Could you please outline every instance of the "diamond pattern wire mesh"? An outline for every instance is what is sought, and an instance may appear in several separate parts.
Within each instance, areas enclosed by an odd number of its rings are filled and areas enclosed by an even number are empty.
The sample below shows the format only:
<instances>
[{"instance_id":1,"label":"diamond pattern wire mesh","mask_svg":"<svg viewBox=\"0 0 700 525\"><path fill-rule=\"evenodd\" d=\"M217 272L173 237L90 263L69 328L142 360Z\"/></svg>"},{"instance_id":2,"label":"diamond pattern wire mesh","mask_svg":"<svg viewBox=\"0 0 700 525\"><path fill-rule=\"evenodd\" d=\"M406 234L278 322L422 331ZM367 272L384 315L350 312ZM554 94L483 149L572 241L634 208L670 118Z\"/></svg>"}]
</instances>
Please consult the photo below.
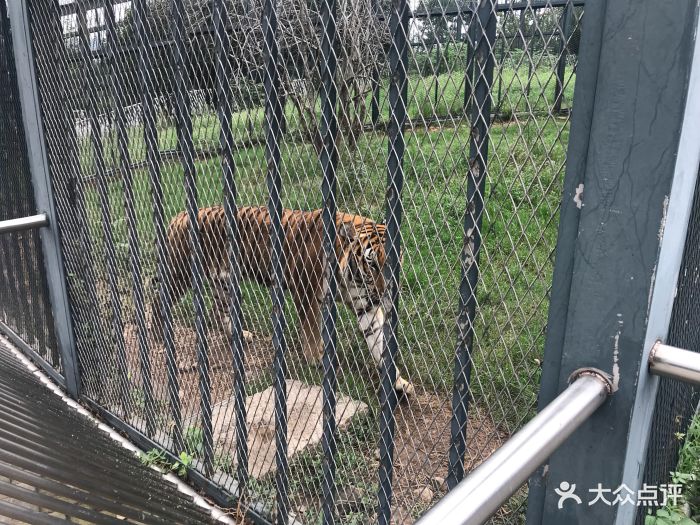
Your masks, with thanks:
<instances>
[{"instance_id":1,"label":"diamond pattern wire mesh","mask_svg":"<svg viewBox=\"0 0 700 525\"><path fill-rule=\"evenodd\" d=\"M61 365L53 329L53 319L47 289L46 277L43 271L43 255L38 230L3 234L0 239L0 322L18 338L23 341L52 367L61 373ZM36 214L36 210L25 141L12 46L12 39L5 4L0 2L0 113L3 117L0 121L0 183L3 189L0 199L0 220L12 219Z\"/></svg>"},{"instance_id":2,"label":"diamond pattern wire mesh","mask_svg":"<svg viewBox=\"0 0 700 525\"><path fill-rule=\"evenodd\" d=\"M197 470L226 490L245 492L279 518L288 512L304 523L317 522L325 500L339 523L412 523L466 472L474 468L535 413L577 53L583 9L577 2L520 3L359 0L309 2L302 0L85 0L77 1L31 0L30 15L48 153L60 221L85 394L177 455L186 451ZM343 277L334 280L341 294L335 315L323 293L330 276L318 262L336 234ZM276 209L316 211L324 205L357 217L323 221L322 214L275 213ZM494 519L499 522L519 522L522 491ZM322 441L324 415L334 414L338 431ZM331 18L337 29L334 46L328 39ZM411 393L395 397L394 383ZM335 450L333 463L323 454Z\"/></svg>"}]
</instances>

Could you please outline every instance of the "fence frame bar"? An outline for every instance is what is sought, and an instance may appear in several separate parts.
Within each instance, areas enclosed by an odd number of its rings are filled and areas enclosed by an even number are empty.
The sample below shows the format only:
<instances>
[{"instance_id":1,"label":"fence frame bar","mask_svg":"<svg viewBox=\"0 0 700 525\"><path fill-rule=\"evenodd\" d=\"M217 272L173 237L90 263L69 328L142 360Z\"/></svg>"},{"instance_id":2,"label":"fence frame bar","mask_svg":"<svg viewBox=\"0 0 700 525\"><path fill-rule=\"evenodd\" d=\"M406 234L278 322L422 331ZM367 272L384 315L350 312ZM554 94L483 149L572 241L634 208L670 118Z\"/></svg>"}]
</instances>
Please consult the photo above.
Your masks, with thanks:
<instances>
[{"instance_id":1,"label":"fence frame bar","mask_svg":"<svg viewBox=\"0 0 700 525\"><path fill-rule=\"evenodd\" d=\"M392 0L389 26L391 37L391 43L388 56L390 81L388 95L389 108L386 207L385 261L383 271L386 288L382 299L385 316L383 331L384 345L381 358L379 398L380 412L379 431L379 447L378 525L388 525L391 521L391 507L393 495L393 479L395 435L395 409L399 400L395 388L397 370L396 361L399 355L399 346L397 334L399 295L399 280L401 268L401 227L403 208L401 197L404 179L403 164L405 149L404 128L407 116L408 70L408 31L410 8L407 0Z\"/></svg>"},{"instance_id":2,"label":"fence frame bar","mask_svg":"<svg viewBox=\"0 0 700 525\"><path fill-rule=\"evenodd\" d=\"M89 227L85 186L86 182L83 176L78 143L76 136L74 164L71 168L71 175L74 183L73 204L75 215L74 219L79 230L80 262L83 275L78 275L87 298L81 306L74 306L79 303L79 294L73 294L74 311L81 312L75 316L83 316L89 328L91 334L100 333L105 318L103 314L97 291L97 283L94 264L93 240ZM93 394L96 398L101 399L104 393L102 380L98 377L99 369L97 362L99 356L94 352L88 351L80 355L85 363L83 369L83 383L87 390L94 389ZM78 8L76 14L78 25L84 29L79 31L80 46L79 59L82 67L90 62L89 43L84 47L81 41L89 41L89 32L87 28L86 14L80 0L75 2ZM73 83L74 88L88 92L92 91L89 81L89 75L84 75L80 80L76 79ZM85 338L78 338L78 343L82 343ZM88 348L89 344L83 347Z\"/></svg>"},{"instance_id":3,"label":"fence frame bar","mask_svg":"<svg viewBox=\"0 0 700 525\"><path fill-rule=\"evenodd\" d=\"M459 311L457 323L457 340L454 364L451 429L447 482L450 490L464 477L464 460L467 442L468 405L472 364L472 350L476 309L476 291L479 280L479 259L481 243L481 228L484 205L484 196L486 184L491 110L491 93L495 63L493 51L496 37L496 12L492 0L481 0L476 15L470 24L470 33L473 37L470 47L470 62L467 69L475 70L477 76L474 89L474 101L471 107L471 129L469 163L463 231L463 244L460 256L461 272L459 291Z\"/></svg>"},{"instance_id":4,"label":"fence frame bar","mask_svg":"<svg viewBox=\"0 0 700 525\"><path fill-rule=\"evenodd\" d=\"M285 235L282 224L282 216L283 210L281 200L282 183L280 171L281 156L280 147L283 108L280 103L280 84L277 66L278 58L276 0L265 0L263 6L263 32L265 63L264 74L266 143L265 147L267 166L267 183L269 195L271 270L272 285L270 289L272 308L272 344L274 352L274 368L273 387L275 395L275 424L276 446L276 501L277 505L276 520L277 525L288 525L290 506L289 497L289 470L287 432L287 398L286 383L287 367L286 358L284 281L285 277Z\"/></svg>"},{"instance_id":5,"label":"fence frame bar","mask_svg":"<svg viewBox=\"0 0 700 525\"><path fill-rule=\"evenodd\" d=\"M216 66L217 111L220 124L220 143L222 154L222 176L227 234L227 255L229 267L229 314L231 325L232 362L234 374L233 383L235 406L236 454L237 461L236 472L240 500L246 499L249 476L248 467L248 458L246 401L245 355L242 334L241 292L240 288L239 235L237 213L237 189L235 181L235 164L233 152L234 137L231 128L231 89L229 83L230 62L228 56L230 41L225 25L228 19L226 0L214 0L213 9L213 25L216 36L215 40Z\"/></svg>"},{"instance_id":6,"label":"fence frame bar","mask_svg":"<svg viewBox=\"0 0 700 525\"><path fill-rule=\"evenodd\" d=\"M376 126L380 118L380 107L381 85L381 77L379 69L376 67L372 69L371 79L372 78L371 112L371 122L373 126ZM372 9L372 13L375 17L379 17L379 0L372 0L371 5Z\"/></svg>"},{"instance_id":7,"label":"fence frame bar","mask_svg":"<svg viewBox=\"0 0 700 525\"><path fill-rule=\"evenodd\" d=\"M97 175L97 186L101 215L104 255L108 277L108 282L112 314L112 326L120 395L123 409L126 414L126 400L128 396L125 343L121 301L118 286L118 269L117 265L114 238L112 230L112 219L104 153L97 95L95 91L96 76L94 66L90 56L90 41L84 4L87 0L78 0L77 15L82 54L87 71L84 72L87 86L92 82L93 88L88 90L89 106L88 110L90 133L95 171Z\"/></svg>"},{"instance_id":8,"label":"fence frame bar","mask_svg":"<svg viewBox=\"0 0 700 525\"><path fill-rule=\"evenodd\" d=\"M638 391L649 381L645 369L651 344L647 344L649 300L657 295L653 280L666 277L658 265L660 249L668 236L669 221L676 212L668 202L675 185L673 173L685 103L682 97L670 97L669 93L686 92L691 63L697 3L691 0L662 5L652 0L619 0L588 4L579 61L568 156L543 369L539 405L544 407L562 388L570 371L593 364L611 375L618 392L549 458L544 468L530 480L527 522L547 525L584 520L599 523L629 523L627 505L568 505L558 508L559 496L553 491L566 481L584 493L600 484L613 490L625 484L633 492L637 484L625 472L643 473L646 445L634 420L640 404L654 405ZM590 455L590 447L606 434L606 448ZM643 72L665 71L663 87ZM646 30L650 18L666 20L652 31ZM676 257L680 263L683 247L680 243ZM641 418L651 423L650 412ZM692 185L685 198L692 198Z\"/></svg>"},{"instance_id":9,"label":"fence frame bar","mask_svg":"<svg viewBox=\"0 0 700 525\"><path fill-rule=\"evenodd\" d=\"M0 234L23 231L45 227L49 225L48 217L46 213L40 213L40 214L17 218L0 221Z\"/></svg>"},{"instance_id":10,"label":"fence frame bar","mask_svg":"<svg viewBox=\"0 0 700 525\"><path fill-rule=\"evenodd\" d=\"M151 72L150 32L146 19L148 12L147 0L134 0L132 5L134 29L138 39L138 62L144 132L144 139L146 146L150 186L153 203L153 218L158 255L158 275L161 287L161 297L163 293L163 288L167 287L166 270L167 265L164 227L163 193L160 178L160 165L157 129L153 100L149 84ZM150 356L151 352L145 322L144 294L138 295L135 288L136 312L141 370L145 401L146 423L146 435L153 436L155 432L155 404L153 394ZM134 274L136 285L143 293L142 276ZM135 259L140 274L140 259ZM169 309L169 303L162 305L163 310ZM132 247L137 248L138 242Z\"/></svg>"},{"instance_id":11,"label":"fence frame bar","mask_svg":"<svg viewBox=\"0 0 700 525\"><path fill-rule=\"evenodd\" d=\"M336 222L337 208L336 195L337 179L336 174L338 155L336 140L338 131L337 104L337 87L335 81L337 62L336 52L337 32L336 26L337 6L336 0L323 0L321 7L321 85L320 89L321 109L321 130L322 148L320 152L320 162L323 174L322 186L322 217L323 235L322 239L324 262L323 270L324 294L321 308L323 352L322 362L323 376L322 382L323 394L323 429L322 438L323 460L322 509L323 525L332 525L335 521L335 504L336 486L335 482L337 438L336 405L337 375L338 360L337 353L337 334L336 330L337 308L336 302L338 265L337 254L335 249L337 234ZM372 110L374 115L375 98L372 96Z\"/></svg>"},{"instance_id":12,"label":"fence frame bar","mask_svg":"<svg viewBox=\"0 0 700 525\"><path fill-rule=\"evenodd\" d=\"M204 297L202 233L199 226L198 215L197 175L194 160L194 152L191 107L189 93L188 53L185 43L185 16L183 0L172 0L172 37L176 46L172 47L175 85L175 99L176 129L184 177L183 181L186 198L186 206L189 223L189 238L191 253L192 292L195 315L196 347L199 384L201 419L203 434L203 468L205 475L210 476L213 472L213 435L210 373Z\"/></svg>"},{"instance_id":13,"label":"fence frame bar","mask_svg":"<svg viewBox=\"0 0 700 525\"><path fill-rule=\"evenodd\" d=\"M28 7L26 2L8 2L8 13L12 29L14 53L18 84L23 87L19 91L32 180L37 210L47 214L50 226L40 230L40 234L56 336L61 356L66 389L72 398L77 399L81 391L81 380L79 371L75 337L68 299L66 274L61 249L58 221L49 170L36 74L30 31Z\"/></svg>"}]
</instances>

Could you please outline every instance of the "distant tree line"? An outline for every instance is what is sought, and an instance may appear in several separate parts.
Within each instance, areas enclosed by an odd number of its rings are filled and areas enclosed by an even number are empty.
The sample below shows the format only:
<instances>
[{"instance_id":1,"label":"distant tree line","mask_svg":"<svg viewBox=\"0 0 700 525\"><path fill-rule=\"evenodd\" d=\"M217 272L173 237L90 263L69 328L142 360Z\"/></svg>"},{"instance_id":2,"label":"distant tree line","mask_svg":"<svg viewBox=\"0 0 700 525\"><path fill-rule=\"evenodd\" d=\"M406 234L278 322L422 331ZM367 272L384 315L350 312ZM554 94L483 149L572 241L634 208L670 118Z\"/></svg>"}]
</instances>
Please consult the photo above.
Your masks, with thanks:
<instances>
[{"instance_id":1,"label":"distant tree line","mask_svg":"<svg viewBox=\"0 0 700 525\"><path fill-rule=\"evenodd\" d=\"M382 10L387 8L386 3L373 5L373 0L339 0L337 22L337 75L339 118L341 133L353 142L364 122L368 95L372 89L373 72L386 69L386 48L389 42L388 21ZM320 4L317 0L277 0L280 94L283 100L296 110L304 137L320 147L318 101L320 85L321 37L322 30ZM263 0L226 1L228 12L227 31L230 42L228 57L231 70L230 84L236 110L258 107L263 104L264 43L262 25ZM188 72L191 89L205 90L212 108L216 108L216 55L211 2L204 0L184 0L186 13L184 38L187 50ZM149 51L152 68L150 89L154 96L170 100L170 111L173 111L174 88L172 59L173 43L171 4L170 0L147 0L149 15L146 22L152 47ZM140 102L138 39L135 33L134 13L131 7L118 25L119 37L118 81L126 105ZM102 33L94 56L100 57L97 66L102 78L94 87L101 90L106 107L110 107L108 48ZM76 82L81 83L85 73L76 39L72 39L68 48L74 59L70 61ZM74 109L86 109L87 97L77 88L78 99Z\"/></svg>"}]
</instances>

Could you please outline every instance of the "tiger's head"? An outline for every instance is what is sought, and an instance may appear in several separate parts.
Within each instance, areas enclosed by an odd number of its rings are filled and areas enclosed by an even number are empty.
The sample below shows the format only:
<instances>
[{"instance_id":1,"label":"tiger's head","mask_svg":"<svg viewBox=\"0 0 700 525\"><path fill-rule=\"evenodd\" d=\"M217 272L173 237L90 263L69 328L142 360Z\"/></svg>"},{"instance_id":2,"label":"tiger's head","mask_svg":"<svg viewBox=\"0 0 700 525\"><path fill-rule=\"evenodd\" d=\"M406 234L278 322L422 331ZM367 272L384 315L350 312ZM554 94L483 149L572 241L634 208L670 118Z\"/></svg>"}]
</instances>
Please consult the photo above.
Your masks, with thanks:
<instances>
[{"instance_id":1,"label":"tiger's head","mask_svg":"<svg viewBox=\"0 0 700 525\"><path fill-rule=\"evenodd\" d=\"M379 304L386 288L383 270L386 258L384 245L386 228L384 224L379 224L364 218L362 221L345 222L341 223L338 229L338 235L342 248L339 264L341 292L345 295L346 302L356 310L364 310L373 305Z\"/></svg>"}]
</instances>

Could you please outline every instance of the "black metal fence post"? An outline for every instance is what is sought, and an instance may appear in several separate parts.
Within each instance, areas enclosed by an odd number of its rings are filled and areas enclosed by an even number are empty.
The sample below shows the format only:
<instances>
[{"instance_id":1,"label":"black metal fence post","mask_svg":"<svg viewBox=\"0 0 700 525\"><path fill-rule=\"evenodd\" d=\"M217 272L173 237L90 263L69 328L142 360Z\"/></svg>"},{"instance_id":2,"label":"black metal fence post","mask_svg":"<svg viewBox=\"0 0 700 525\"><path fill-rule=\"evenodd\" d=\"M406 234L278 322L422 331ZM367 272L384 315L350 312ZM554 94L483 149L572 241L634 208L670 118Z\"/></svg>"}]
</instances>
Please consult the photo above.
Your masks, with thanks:
<instances>
[{"instance_id":1,"label":"black metal fence post","mask_svg":"<svg viewBox=\"0 0 700 525\"><path fill-rule=\"evenodd\" d=\"M184 180L192 257L191 262L193 300L195 315L195 322L200 401L203 435L203 466L205 475L211 476L213 463L213 436L210 374L204 298L202 237L198 222L198 214L196 174L192 133L192 122L189 90L187 49L185 45L186 32L184 22L184 11L183 0L172 0L172 27L174 63L176 129L178 138L178 145L184 173Z\"/></svg>"},{"instance_id":2,"label":"black metal fence post","mask_svg":"<svg viewBox=\"0 0 700 525\"><path fill-rule=\"evenodd\" d=\"M24 127L28 150L37 210L47 213L49 220L49 226L41 230L41 242L45 259L44 263L54 319L56 336L60 351L63 371L67 391L76 400L81 394L81 383L75 339L68 298L67 283L60 241L59 227L48 164L47 147L39 102L39 95L33 51L31 43L28 7L26 2L8 2L8 12L12 27L14 53L18 82L23 88L20 93Z\"/></svg>"},{"instance_id":3,"label":"black metal fence post","mask_svg":"<svg viewBox=\"0 0 700 525\"><path fill-rule=\"evenodd\" d=\"M373 126L376 126L380 118L380 101L379 101L381 93L381 76L378 68L373 68L372 73L372 83L371 106L371 122ZM372 0L372 13L376 20L379 18L379 4L378 0Z\"/></svg>"},{"instance_id":4,"label":"black metal fence post","mask_svg":"<svg viewBox=\"0 0 700 525\"><path fill-rule=\"evenodd\" d=\"M237 216L237 192L235 180L235 164L233 154L233 136L231 128L231 89L229 83L231 67L228 55L230 48L230 41L226 26L228 19L228 10L225 0L215 0L213 7L213 23L215 34L217 110L220 127L220 145L222 153L222 163L224 202L227 227L227 253L229 268L230 318L232 335L233 381L235 408L237 475L239 498L245 501L249 476L248 469L248 455L246 405L245 355L243 346L239 254L239 236Z\"/></svg>"},{"instance_id":5,"label":"black metal fence post","mask_svg":"<svg viewBox=\"0 0 700 525\"><path fill-rule=\"evenodd\" d=\"M134 31L138 40L138 53L139 87L141 95L142 114L153 209L153 218L158 254L158 275L161 286L161 294L166 293L162 291L167 285L167 256L165 244L163 194L160 176L160 163L155 111L153 103L151 72L151 42L150 29L147 25L148 4L146 0L134 0ZM143 293L137 293L140 287L143 292L140 271L140 259L137 252L138 240L131 246L135 287L135 305L141 366L141 376L145 400L146 424L146 433L150 438L155 433L155 407L153 393L150 354L150 346L146 327L144 297ZM162 305L164 312L169 311L169 304Z\"/></svg>"},{"instance_id":6,"label":"black metal fence post","mask_svg":"<svg viewBox=\"0 0 700 525\"><path fill-rule=\"evenodd\" d=\"M399 279L401 268L401 225L403 210L401 195L404 181L403 162L405 147L404 128L407 115L406 111L408 90L408 29L410 10L407 0L392 0L389 26L391 37L389 56L389 104L387 178L385 261L383 272L386 285L385 295L382 299L385 310L385 320L383 328L384 345L381 358L379 399L380 405L379 469L378 510L378 524L387 525L391 522L392 486L393 477L395 436L395 410L398 399L394 388L397 377L396 361L399 354L397 331L398 321Z\"/></svg>"},{"instance_id":7,"label":"black metal fence post","mask_svg":"<svg viewBox=\"0 0 700 525\"><path fill-rule=\"evenodd\" d=\"M461 257L461 273L459 307L457 326L457 343L455 356L451 430L447 483L451 490L464 476L464 461L467 439L468 405L470 393L469 387L472 367L472 350L477 300L476 293L479 277L479 257L481 245L481 229L484 207L484 195L488 169L487 165L491 106L491 88L493 83L495 38L496 34L496 15L494 0L481 0L472 24L474 28L474 60L477 77L475 81L474 101L471 107L471 119L470 155L464 223L464 236Z\"/></svg>"},{"instance_id":8,"label":"black metal fence post","mask_svg":"<svg viewBox=\"0 0 700 525\"><path fill-rule=\"evenodd\" d=\"M111 94L115 110L115 121L120 167L123 173L124 185L126 187L126 179L131 177L130 170L130 161L125 126L123 102L116 75L117 65L117 53L118 39L114 9L114 0L110 0L105 8L105 18L110 54L109 59ZM125 353L122 348L124 343L122 334L122 344L118 349L117 365L119 377L119 395L123 413L125 417L129 414L128 395L128 372Z\"/></svg>"},{"instance_id":9,"label":"black metal fence post","mask_svg":"<svg viewBox=\"0 0 700 525\"><path fill-rule=\"evenodd\" d=\"M87 26L85 0L80 0L78 5L77 14L83 58L83 62L87 70L84 72L88 88L89 104L88 110L94 169L96 173L103 237L103 255L107 272L112 317L113 347L119 386L120 397L124 413L126 413L127 376L121 302L118 283L118 272L114 239L112 228L112 220L106 171L104 149L102 138L102 130L99 118L100 106L99 99L101 94L98 82L99 72L95 71L97 65L91 60L90 39Z\"/></svg>"},{"instance_id":10,"label":"black metal fence post","mask_svg":"<svg viewBox=\"0 0 700 525\"><path fill-rule=\"evenodd\" d=\"M337 232L336 227L336 171L338 159L336 142L338 127L336 108L337 92L335 77L337 63L336 50L337 33L336 28L336 0L324 0L321 7L322 30L321 43L321 109L322 147L320 158L323 175L322 190L323 253L325 262L323 280L326 284L322 306L323 374L323 432L322 443L324 455L323 466L322 506L323 524L330 525L334 523L335 481L336 466L335 462L337 430L336 426L337 350L336 324L337 310L335 300L337 288L336 280L338 263L335 248Z\"/></svg>"},{"instance_id":11,"label":"black metal fence post","mask_svg":"<svg viewBox=\"0 0 700 525\"><path fill-rule=\"evenodd\" d=\"M475 45L477 33L477 28L478 20L474 14L472 14L466 31L467 35L466 43L467 45L467 53L465 65L465 75L463 99L463 113L466 117L473 99L474 91L475 50Z\"/></svg>"},{"instance_id":12,"label":"black metal fence post","mask_svg":"<svg viewBox=\"0 0 700 525\"><path fill-rule=\"evenodd\" d=\"M91 235L88 217L84 173L76 155L76 161L71 170L73 196L75 208L69 211L75 214L74 219L76 223L79 242L81 275L73 276L82 289L82 293L76 294L71 298L73 302L74 310L90 327L91 339L82 338L83 348L87 351L78 353L83 367L83 382L86 387L86 393L100 399L102 399L104 383L98 375L98 355L88 349L94 345L95 339L100 331L103 320L101 304L97 295L93 244L94 240ZM83 6L81 2L77 3L78 38L81 44L80 49L80 57L83 63L88 63L90 56L85 50L84 41L88 38ZM75 89L90 90L87 75L82 78L82 83L76 82ZM77 144L74 152L78 152Z\"/></svg>"},{"instance_id":13,"label":"black metal fence post","mask_svg":"<svg viewBox=\"0 0 700 525\"><path fill-rule=\"evenodd\" d=\"M287 366L286 359L284 279L285 259L284 247L285 235L282 224L282 209L281 196L282 184L280 172L281 155L280 150L282 108L279 99L280 85L278 67L278 57L276 0L265 0L263 7L263 29L265 64L264 76L267 178L269 197L271 265L271 291L274 362L275 422L277 471L276 476L277 525L287 525L289 514L289 468L287 452L287 399L286 382Z\"/></svg>"},{"instance_id":14,"label":"black metal fence post","mask_svg":"<svg viewBox=\"0 0 700 525\"><path fill-rule=\"evenodd\" d=\"M556 68L556 79L554 97L554 104L553 109L554 113L561 113L564 89L565 74L566 70L568 46L573 24L573 5L570 1L564 8L560 20L559 28L561 37L560 51Z\"/></svg>"}]
</instances>

